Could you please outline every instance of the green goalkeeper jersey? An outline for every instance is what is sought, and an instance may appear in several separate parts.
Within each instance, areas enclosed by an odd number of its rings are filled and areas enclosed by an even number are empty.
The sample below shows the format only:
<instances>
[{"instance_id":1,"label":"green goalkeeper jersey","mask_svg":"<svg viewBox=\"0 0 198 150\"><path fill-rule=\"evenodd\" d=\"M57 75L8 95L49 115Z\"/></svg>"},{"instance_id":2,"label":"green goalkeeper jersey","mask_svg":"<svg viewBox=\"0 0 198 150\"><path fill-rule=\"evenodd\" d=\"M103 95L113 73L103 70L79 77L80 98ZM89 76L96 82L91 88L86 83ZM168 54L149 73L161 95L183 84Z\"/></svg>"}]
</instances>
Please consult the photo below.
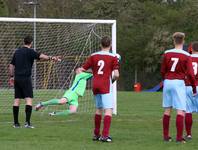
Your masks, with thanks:
<instances>
[{"instance_id":1,"label":"green goalkeeper jersey","mask_svg":"<svg viewBox=\"0 0 198 150\"><path fill-rule=\"evenodd\" d=\"M72 85L70 89L69 90L76 93L78 96L83 96L85 91L86 87L87 80L91 78L93 75L90 73L83 72L81 73L76 75Z\"/></svg>"}]
</instances>

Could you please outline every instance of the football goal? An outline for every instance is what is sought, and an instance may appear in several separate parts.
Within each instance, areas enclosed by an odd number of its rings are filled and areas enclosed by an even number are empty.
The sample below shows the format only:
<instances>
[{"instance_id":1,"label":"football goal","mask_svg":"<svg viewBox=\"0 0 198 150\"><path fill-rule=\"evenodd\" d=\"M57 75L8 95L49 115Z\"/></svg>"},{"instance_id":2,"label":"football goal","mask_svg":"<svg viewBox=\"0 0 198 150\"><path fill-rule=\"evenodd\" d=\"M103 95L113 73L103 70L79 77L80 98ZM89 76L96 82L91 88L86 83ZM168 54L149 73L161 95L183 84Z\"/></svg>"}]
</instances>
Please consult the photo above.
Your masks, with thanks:
<instances>
[{"instance_id":1,"label":"football goal","mask_svg":"<svg viewBox=\"0 0 198 150\"><path fill-rule=\"evenodd\" d=\"M32 35L34 38L33 48L37 51L51 56L59 55L63 57L62 61L56 63L49 61L35 61L32 73L32 80L34 91L34 104L40 101L45 101L54 98L61 98L65 90L69 88L73 80L75 74L73 69L82 64L90 54L100 49L100 39L104 36L110 36L112 39L112 53L116 53L116 20L101 20L67 19L44 19L36 18L38 19L30 18L0 18L0 55L1 59L0 64L0 113L12 113L12 105L14 97L14 92L13 88L9 83L9 78L8 67L14 52L17 48L23 46L23 38L27 35ZM91 82L89 80L85 96L79 99L79 107L78 112L85 113L93 112L94 108L93 96L91 90ZM116 82L113 86L114 104L114 113L117 113ZM44 111L63 110L65 106L51 106Z\"/></svg>"}]
</instances>

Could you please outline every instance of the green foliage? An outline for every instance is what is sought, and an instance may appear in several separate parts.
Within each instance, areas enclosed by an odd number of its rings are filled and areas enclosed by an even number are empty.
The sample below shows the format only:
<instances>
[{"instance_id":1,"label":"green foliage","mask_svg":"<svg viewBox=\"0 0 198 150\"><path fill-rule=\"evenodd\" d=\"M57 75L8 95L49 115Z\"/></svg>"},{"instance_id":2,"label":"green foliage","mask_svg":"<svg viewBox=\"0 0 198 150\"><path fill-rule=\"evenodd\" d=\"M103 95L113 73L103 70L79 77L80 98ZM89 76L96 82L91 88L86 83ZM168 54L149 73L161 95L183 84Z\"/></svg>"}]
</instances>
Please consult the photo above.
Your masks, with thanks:
<instances>
[{"instance_id":1,"label":"green foliage","mask_svg":"<svg viewBox=\"0 0 198 150\"><path fill-rule=\"evenodd\" d=\"M173 47L171 36L175 31L181 31L186 33L186 42L188 43L197 39L198 35L198 24L197 20L198 12L198 0L178 0L175 2L172 0L72 0L56 0L52 1L46 0L40 0L38 8L38 17L53 18L78 18L101 19L117 19L117 50L122 56L120 87L121 89L130 90L133 83L135 66L138 68L138 78L140 82L148 82L143 80L139 77L146 78L146 73L152 74L153 77L156 76L156 80L161 80L158 74L158 78L155 73L159 74L160 63L161 54L167 49ZM10 16L32 17L32 8L23 5L21 1L9 0L7 2L9 10ZM151 81L150 86L154 85L154 81ZM148 88L146 84L144 88Z\"/></svg>"},{"instance_id":2,"label":"green foliage","mask_svg":"<svg viewBox=\"0 0 198 150\"><path fill-rule=\"evenodd\" d=\"M0 16L5 16L3 17L8 16L8 10L7 5L6 5L4 0L0 0Z\"/></svg>"},{"instance_id":3,"label":"green foliage","mask_svg":"<svg viewBox=\"0 0 198 150\"><path fill-rule=\"evenodd\" d=\"M138 74L139 82L144 82L140 76L144 76L143 78L150 78L145 74L153 74L159 82L159 73L160 67L161 55L165 50L173 47L171 35L177 31L185 32L187 36L185 41L188 43L197 39L198 33L197 35L198 22L195 20L198 15L198 2L194 1L179 1L176 3L171 3L165 4L158 1L145 1L135 1L126 9L119 15L118 20L118 50L121 54L123 58L124 63L122 65L123 69L121 78L124 83L124 89L131 89L131 85L133 80L133 74L136 66L140 74Z\"/></svg>"}]
</instances>

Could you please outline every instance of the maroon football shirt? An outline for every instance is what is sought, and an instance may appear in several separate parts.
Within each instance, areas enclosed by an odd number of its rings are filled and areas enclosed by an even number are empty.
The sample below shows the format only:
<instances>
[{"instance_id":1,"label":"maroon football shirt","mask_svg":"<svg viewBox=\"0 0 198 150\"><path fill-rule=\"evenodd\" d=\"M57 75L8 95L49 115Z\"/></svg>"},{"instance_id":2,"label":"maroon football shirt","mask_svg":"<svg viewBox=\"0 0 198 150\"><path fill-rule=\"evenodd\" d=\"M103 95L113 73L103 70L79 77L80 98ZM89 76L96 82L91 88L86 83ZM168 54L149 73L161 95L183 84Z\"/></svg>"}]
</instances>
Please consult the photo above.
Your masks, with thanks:
<instances>
[{"instance_id":1,"label":"maroon football shirt","mask_svg":"<svg viewBox=\"0 0 198 150\"><path fill-rule=\"evenodd\" d=\"M85 70L92 69L93 75L93 80L92 87L94 95L99 94L105 94L110 92L111 81L112 71L120 68L119 67L119 66L117 57L113 54L109 52L103 51L98 51L100 52L93 53L88 59L83 66L83 67Z\"/></svg>"},{"instance_id":2,"label":"maroon football shirt","mask_svg":"<svg viewBox=\"0 0 198 150\"><path fill-rule=\"evenodd\" d=\"M192 54L191 56L192 60L192 64L193 68L196 81L196 86L198 86L198 54ZM188 86L192 85L191 84L189 80L189 75L185 81L186 85Z\"/></svg>"},{"instance_id":3,"label":"maroon football shirt","mask_svg":"<svg viewBox=\"0 0 198 150\"><path fill-rule=\"evenodd\" d=\"M173 49L165 51L162 62L161 67L161 74L163 79L168 79L172 80L176 79L181 80L186 80L184 79L188 76L190 82L193 87L194 91L195 89L196 83L193 71L192 62L192 58L191 60L190 54L180 49Z\"/></svg>"}]
</instances>

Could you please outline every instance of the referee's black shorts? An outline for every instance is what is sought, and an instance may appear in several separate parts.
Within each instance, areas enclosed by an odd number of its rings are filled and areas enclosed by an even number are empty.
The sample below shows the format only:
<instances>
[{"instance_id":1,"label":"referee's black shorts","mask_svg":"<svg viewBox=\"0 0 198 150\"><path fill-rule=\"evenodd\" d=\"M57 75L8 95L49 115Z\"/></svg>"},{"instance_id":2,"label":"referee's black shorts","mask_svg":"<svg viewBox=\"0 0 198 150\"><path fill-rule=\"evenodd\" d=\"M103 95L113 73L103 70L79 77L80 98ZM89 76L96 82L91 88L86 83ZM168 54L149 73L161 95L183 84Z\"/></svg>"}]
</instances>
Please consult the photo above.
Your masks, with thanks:
<instances>
[{"instance_id":1,"label":"referee's black shorts","mask_svg":"<svg viewBox=\"0 0 198 150\"><path fill-rule=\"evenodd\" d=\"M29 98L33 98L33 94L32 81L30 76L29 78L17 79L15 79L14 83L15 95L15 99L19 98L20 99Z\"/></svg>"}]
</instances>

